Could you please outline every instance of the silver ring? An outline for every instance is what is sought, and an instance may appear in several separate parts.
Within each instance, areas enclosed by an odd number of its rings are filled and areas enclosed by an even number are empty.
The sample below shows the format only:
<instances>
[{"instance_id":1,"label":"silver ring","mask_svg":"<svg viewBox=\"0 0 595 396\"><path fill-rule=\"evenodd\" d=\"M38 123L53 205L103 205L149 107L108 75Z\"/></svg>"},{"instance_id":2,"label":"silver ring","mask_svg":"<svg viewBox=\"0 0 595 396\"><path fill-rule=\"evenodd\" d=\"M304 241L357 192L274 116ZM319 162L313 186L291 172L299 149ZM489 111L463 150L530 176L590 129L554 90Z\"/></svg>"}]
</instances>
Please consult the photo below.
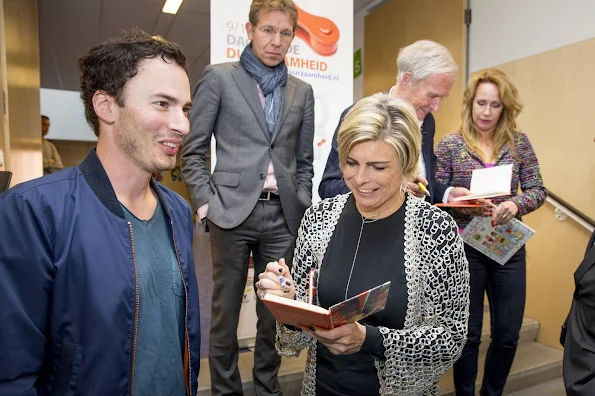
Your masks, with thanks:
<instances>
[{"instance_id":1,"label":"silver ring","mask_svg":"<svg viewBox=\"0 0 595 396\"><path fill-rule=\"evenodd\" d=\"M260 298L263 299L265 297L266 293L265 291L261 289L259 295Z\"/></svg>"}]
</instances>

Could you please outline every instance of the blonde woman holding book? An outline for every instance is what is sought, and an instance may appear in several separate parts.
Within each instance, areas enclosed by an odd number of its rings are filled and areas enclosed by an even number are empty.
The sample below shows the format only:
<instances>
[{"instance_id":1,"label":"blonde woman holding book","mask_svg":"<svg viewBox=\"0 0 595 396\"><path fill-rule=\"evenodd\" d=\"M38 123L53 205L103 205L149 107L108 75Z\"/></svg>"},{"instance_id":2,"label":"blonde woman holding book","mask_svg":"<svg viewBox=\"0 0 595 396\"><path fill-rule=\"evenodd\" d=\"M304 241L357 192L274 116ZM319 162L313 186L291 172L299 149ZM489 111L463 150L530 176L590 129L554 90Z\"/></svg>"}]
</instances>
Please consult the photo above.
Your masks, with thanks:
<instances>
[{"instance_id":1,"label":"blonde woman holding book","mask_svg":"<svg viewBox=\"0 0 595 396\"><path fill-rule=\"evenodd\" d=\"M268 293L308 302L308 276L313 269L319 269L317 296L318 304L325 308L388 281L391 285L385 309L358 322L345 324L332 330L317 328L289 328L278 322L276 348L281 355L298 356L301 350L307 349L307 362L301 395L437 395L437 380L453 365L465 344L468 314L468 270L462 241L458 234L456 224L450 216L436 207L405 192L404 185L416 178L421 141L420 128L413 109L407 102L380 93L360 100L348 113L341 126L338 138L340 163L345 180L352 192L323 200L308 209L301 223L291 272L283 260L269 263L256 285L259 296Z\"/></svg>"},{"instance_id":2,"label":"blonde woman holding book","mask_svg":"<svg viewBox=\"0 0 595 396\"><path fill-rule=\"evenodd\" d=\"M498 70L488 69L477 74L472 78L464 94L461 126L458 132L445 136L439 143L436 151L437 157L436 180L451 186L469 187L473 169L505 165L512 165L511 196L493 198L491 202L497 205L491 214L493 226L500 225L534 211L544 203L546 195L537 159L527 136L517 130L516 119L522 108L517 89L506 74ZM515 354L524 312L526 283L525 247L523 247L512 256L505 265L501 265L473 248L466 245L464 250L469 261L470 279L470 312L468 340L461 357L454 366L454 381L457 396L474 396L484 309L484 292L488 294L491 322L491 341L486 360L481 394L487 396L501 395ZM472 220L473 216L487 214L465 210L453 210L452 215L461 230Z\"/></svg>"}]
</instances>

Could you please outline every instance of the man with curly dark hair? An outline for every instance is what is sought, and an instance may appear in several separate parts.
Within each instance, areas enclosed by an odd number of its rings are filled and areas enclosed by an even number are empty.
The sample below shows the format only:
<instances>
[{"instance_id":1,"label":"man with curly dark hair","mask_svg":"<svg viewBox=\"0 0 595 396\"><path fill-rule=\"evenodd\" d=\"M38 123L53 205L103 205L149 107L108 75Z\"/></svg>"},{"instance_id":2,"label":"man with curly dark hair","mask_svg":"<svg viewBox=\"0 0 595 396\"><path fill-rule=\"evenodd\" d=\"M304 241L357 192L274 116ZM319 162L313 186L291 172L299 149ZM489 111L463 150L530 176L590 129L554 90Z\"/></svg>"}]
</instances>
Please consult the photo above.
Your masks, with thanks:
<instances>
[{"instance_id":1,"label":"man with curly dark hair","mask_svg":"<svg viewBox=\"0 0 595 396\"><path fill-rule=\"evenodd\" d=\"M0 196L0 395L58 394L105 395L196 395L200 340L198 294L192 249L192 218L189 206L179 195L152 180L151 173L174 168L179 145L189 130L188 113L191 99L185 58L179 46L139 30L134 30L92 48L79 61L81 92L87 120L98 137L97 145L79 166L18 185ZM18 233L7 227L19 225Z\"/></svg>"}]
</instances>

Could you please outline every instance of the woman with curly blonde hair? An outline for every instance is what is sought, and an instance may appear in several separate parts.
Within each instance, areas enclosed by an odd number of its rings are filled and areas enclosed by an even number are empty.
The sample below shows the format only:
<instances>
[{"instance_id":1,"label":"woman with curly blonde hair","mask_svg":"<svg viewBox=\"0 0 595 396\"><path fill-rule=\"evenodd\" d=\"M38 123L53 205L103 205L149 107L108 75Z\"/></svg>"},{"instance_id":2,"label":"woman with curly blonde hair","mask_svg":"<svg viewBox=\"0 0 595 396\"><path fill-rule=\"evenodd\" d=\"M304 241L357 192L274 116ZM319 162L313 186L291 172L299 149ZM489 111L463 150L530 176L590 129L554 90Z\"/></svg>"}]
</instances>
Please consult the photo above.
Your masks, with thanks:
<instances>
[{"instance_id":1,"label":"woman with curly blonde hair","mask_svg":"<svg viewBox=\"0 0 595 396\"><path fill-rule=\"evenodd\" d=\"M503 224L536 210L545 202L546 194L537 159L527 136L517 130L516 119L523 107L517 89L507 75L497 69L487 69L473 76L464 94L461 126L458 132L446 136L439 143L436 151L437 157L436 180L451 186L470 187L471 176L474 169L513 164L511 196L494 198L491 202L498 206L492 211L453 211L452 215L461 230L477 215L491 215L493 226ZM469 246L465 245L470 274L470 310L468 339L460 359L454 364L454 377L457 396L474 395L478 361L478 351L482 328L484 297L486 291L489 300L492 340L487 354L481 394L485 396L501 395L515 355L524 312L526 284L526 271L525 248L521 248L505 265L501 265Z\"/></svg>"}]
</instances>

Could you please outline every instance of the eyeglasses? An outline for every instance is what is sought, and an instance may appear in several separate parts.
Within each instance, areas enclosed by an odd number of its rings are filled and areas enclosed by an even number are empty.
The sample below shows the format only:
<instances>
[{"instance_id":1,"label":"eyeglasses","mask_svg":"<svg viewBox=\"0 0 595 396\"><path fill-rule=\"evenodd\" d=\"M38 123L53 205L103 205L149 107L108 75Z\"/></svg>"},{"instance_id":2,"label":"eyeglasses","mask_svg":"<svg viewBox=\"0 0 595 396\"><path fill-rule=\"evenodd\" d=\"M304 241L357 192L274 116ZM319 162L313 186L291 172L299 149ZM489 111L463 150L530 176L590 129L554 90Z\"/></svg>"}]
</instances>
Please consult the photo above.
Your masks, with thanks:
<instances>
[{"instance_id":1,"label":"eyeglasses","mask_svg":"<svg viewBox=\"0 0 595 396\"><path fill-rule=\"evenodd\" d=\"M273 38L276 34L279 31L272 28L273 27L266 26L262 28L255 25L256 28L261 31L264 36L268 38ZM289 30L284 30L279 32L282 40L285 41L290 41L292 40L294 36L294 32L293 32Z\"/></svg>"}]
</instances>

